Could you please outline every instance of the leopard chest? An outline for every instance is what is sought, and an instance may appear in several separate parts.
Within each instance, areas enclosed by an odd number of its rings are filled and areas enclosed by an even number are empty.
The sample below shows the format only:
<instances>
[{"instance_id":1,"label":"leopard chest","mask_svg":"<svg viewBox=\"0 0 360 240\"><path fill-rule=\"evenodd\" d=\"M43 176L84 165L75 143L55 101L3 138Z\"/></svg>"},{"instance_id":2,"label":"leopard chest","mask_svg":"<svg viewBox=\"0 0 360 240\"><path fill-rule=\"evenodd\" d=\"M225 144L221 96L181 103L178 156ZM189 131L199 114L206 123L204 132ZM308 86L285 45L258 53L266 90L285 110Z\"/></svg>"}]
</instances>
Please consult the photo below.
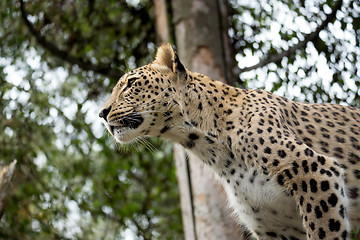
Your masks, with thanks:
<instances>
[{"instance_id":1,"label":"leopard chest","mask_svg":"<svg viewBox=\"0 0 360 240\"><path fill-rule=\"evenodd\" d=\"M287 193L283 187L278 184L276 180L265 174L260 166L256 165L252 166L246 163L239 156L245 156L236 148L231 146L230 141L213 141L205 140L210 136L202 136L197 132L198 138L188 137L195 143L191 144L184 144L192 154L194 154L204 162L204 164L212 170L223 185L228 196L228 201L231 208L239 223L246 226L250 231L261 239L267 239L270 237L288 239L305 239L306 235L302 223L301 217L296 205L295 198Z\"/></svg>"},{"instance_id":2,"label":"leopard chest","mask_svg":"<svg viewBox=\"0 0 360 240\"><path fill-rule=\"evenodd\" d=\"M266 175L253 168L246 168L244 169L237 169L237 174L230 177L220 177L227 193L230 206L233 210L239 222L247 227L252 232L260 237L273 236L283 236L290 239L290 237L301 239L305 238L305 232L302 225L302 221L295 202L294 198L285 192L283 188L277 184L278 183Z\"/></svg>"}]
</instances>

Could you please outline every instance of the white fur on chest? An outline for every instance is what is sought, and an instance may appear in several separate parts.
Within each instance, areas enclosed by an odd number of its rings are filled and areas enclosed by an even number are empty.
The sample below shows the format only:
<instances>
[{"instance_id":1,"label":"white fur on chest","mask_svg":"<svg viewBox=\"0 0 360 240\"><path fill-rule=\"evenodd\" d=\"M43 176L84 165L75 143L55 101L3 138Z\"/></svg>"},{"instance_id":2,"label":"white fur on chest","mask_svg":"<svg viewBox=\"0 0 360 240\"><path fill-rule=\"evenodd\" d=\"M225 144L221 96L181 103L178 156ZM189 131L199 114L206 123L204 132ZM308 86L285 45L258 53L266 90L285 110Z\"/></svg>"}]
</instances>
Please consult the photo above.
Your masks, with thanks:
<instances>
[{"instance_id":1,"label":"white fur on chest","mask_svg":"<svg viewBox=\"0 0 360 240\"><path fill-rule=\"evenodd\" d=\"M281 186L273 179L263 173L261 169L256 169L256 167L249 167L243 162L237 159L234 160L230 168L236 171L232 174L221 159L226 159L226 150L219 151L226 144L213 145L207 149L205 144L200 148L189 151L190 155L195 154L201 159L211 159L214 150L219 164L213 166L205 165L210 171L214 171L218 179L223 185L228 196L229 204L236 218L240 224L245 226L256 236L260 239L272 239L269 234L276 233L278 237L283 237L287 239L305 239L306 235L300 214L295 201L294 197L285 193L285 189Z\"/></svg>"},{"instance_id":2,"label":"white fur on chest","mask_svg":"<svg viewBox=\"0 0 360 240\"><path fill-rule=\"evenodd\" d=\"M304 232L300 215L296 206L295 199L291 196L287 195L284 191L275 181L262 173L254 174L255 169L247 169L247 171L243 171L243 178L239 179L235 176L231 178L229 183L223 179L221 179L227 193L230 207L234 210L234 213L239 222L258 235L266 236L266 232L284 232L284 235L289 236L296 236L300 237ZM237 180L239 184L235 184Z\"/></svg>"}]
</instances>

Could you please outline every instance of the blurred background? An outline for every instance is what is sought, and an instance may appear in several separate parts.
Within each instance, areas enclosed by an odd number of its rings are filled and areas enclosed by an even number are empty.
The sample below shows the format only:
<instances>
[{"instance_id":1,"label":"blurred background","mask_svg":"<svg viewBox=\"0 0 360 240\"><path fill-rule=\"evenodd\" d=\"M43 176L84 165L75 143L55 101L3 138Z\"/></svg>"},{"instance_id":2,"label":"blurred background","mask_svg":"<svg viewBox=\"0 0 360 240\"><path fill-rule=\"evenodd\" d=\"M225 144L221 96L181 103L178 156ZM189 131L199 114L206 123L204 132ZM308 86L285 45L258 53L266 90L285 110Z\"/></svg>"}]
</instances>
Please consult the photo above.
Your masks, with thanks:
<instances>
[{"instance_id":1,"label":"blurred background","mask_svg":"<svg viewBox=\"0 0 360 240\"><path fill-rule=\"evenodd\" d=\"M1 0L0 8L0 161L8 165L16 159L17 164L6 201L5 211L0 221L0 239L183 239L180 200L173 159L172 145L152 138L147 143L124 147L118 146L105 130L98 116L99 108L110 94L112 88L124 73L152 61L157 47L161 41L161 29L156 26L158 14L153 0L51 0ZM329 0L231 0L218 2L227 6L222 30L229 40L233 62L232 73L236 76L233 85L250 88L261 88L297 100L315 102L330 102L360 107L360 43L360 4L358 0L333 1ZM170 42L176 44L173 16L182 9L172 7L174 1L164 1Z\"/></svg>"}]
</instances>

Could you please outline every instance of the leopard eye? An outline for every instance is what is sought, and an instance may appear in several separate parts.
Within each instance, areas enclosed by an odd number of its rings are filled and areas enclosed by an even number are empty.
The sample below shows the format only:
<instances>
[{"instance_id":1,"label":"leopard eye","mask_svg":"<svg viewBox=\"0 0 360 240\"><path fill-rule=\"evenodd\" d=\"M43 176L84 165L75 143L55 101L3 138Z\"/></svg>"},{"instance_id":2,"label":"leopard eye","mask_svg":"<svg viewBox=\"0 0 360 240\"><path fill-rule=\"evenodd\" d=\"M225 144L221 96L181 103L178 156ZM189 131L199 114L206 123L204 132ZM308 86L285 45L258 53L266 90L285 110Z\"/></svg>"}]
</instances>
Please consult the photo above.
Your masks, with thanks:
<instances>
[{"instance_id":1,"label":"leopard eye","mask_svg":"<svg viewBox=\"0 0 360 240\"><path fill-rule=\"evenodd\" d=\"M126 90L132 86L132 84L139 78L129 78L127 81L127 85L125 89L123 90Z\"/></svg>"}]
</instances>

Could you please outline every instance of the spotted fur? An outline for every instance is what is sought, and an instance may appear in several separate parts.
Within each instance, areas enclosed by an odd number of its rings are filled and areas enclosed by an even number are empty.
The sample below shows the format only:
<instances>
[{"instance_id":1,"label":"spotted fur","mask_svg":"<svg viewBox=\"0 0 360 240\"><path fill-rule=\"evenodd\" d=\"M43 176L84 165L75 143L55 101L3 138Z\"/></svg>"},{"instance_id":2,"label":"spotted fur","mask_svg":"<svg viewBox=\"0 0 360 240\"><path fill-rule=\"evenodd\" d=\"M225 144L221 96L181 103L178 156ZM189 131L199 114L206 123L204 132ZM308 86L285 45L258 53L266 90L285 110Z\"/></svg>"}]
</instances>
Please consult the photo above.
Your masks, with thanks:
<instances>
[{"instance_id":1,"label":"spotted fur","mask_svg":"<svg viewBox=\"0 0 360 240\"><path fill-rule=\"evenodd\" d=\"M295 102L272 94L262 90L245 90L232 87L201 74L189 71L182 65L171 45L167 44L160 47L155 61L126 74L120 79L100 113L110 133L120 142L128 142L142 136L154 136L181 144L187 149L198 156L214 172L226 189L230 205L241 224L246 226L257 239L349 239L350 229L360 228L360 110L355 108L330 104L315 104Z\"/></svg>"}]
</instances>

